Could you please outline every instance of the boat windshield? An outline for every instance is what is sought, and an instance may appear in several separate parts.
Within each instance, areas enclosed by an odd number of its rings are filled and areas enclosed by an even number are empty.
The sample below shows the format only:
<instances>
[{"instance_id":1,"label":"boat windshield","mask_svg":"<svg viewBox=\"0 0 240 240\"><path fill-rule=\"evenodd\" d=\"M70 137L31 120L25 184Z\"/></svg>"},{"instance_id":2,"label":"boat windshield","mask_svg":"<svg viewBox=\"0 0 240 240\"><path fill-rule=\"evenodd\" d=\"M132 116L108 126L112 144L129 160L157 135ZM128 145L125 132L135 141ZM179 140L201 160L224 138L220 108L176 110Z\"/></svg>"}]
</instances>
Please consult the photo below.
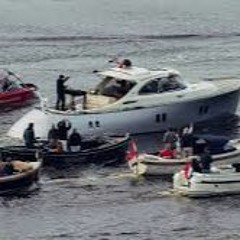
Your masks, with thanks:
<instances>
[{"instance_id":1,"label":"boat windshield","mask_svg":"<svg viewBox=\"0 0 240 240\"><path fill-rule=\"evenodd\" d=\"M22 86L22 82L15 77L14 76L2 73L0 73L0 92L4 92L9 91L23 87Z\"/></svg>"},{"instance_id":2,"label":"boat windshield","mask_svg":"<svg viewBox=\"0 0 240 240\"><path fill-rule=\"evenodd\" d=\"M110 97L120 98L124 96L124 95L136 84L127 80L121 79L117 79L112 77L106 76L102 81L96 88L94 91L94 94L103 95Z\"/></svg>"}]
</instances>

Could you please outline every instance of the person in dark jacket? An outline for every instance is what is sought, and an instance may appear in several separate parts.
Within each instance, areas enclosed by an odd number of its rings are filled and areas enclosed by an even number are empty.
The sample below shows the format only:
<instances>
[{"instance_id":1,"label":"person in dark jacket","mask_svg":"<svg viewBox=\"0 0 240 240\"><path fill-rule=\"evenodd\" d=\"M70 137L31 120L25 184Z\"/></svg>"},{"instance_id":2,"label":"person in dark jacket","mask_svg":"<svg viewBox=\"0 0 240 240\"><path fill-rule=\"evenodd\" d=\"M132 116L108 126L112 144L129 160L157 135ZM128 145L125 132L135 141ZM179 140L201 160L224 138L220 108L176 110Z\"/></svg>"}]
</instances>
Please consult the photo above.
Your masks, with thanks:
<instances>
[{"instance_id":1,"label":"person in dark jacket","mask_svg":"<svg viewBox=\"0 0 240 240\"><path fill-rule=\"evenodd\" d=\"M67 146L68 132L71 128L71 122L67 120L64 119L59 122L58 122L57 126L58 130L58 138L62 143L64 152L65 151L67 151Z\"/></svg>"},{"instance_id":2,"label":"person in dark jacket","mask_svg":"<svg viewBox=\"0 0 240 240\"><path fill-rule=\"evenodd\" d=\"M68 75L66 78L64 75L59 75L58 79L57 80L57 86L56 90L57 96L56 109L65 110L65 88L66 90L65 82L69 79ZM61 104L61 108L60 106Z\"/></svg>"},{"instance_id":3,"label":"person in dark jacket","mask_svg":"<svg viewBox=\"0 0 240 240\"><path fill-rule=\"evenodd\" d=\"M34 144L36 141L34 130L34 125L33 123L29 123L28 127L24 130L23 138L26 146L28 148L34 148Z\"/></svg>"},{"instance_id":4,"label":"person in dark jacket","mask_svg":"<svg viewBox=\"0 0 240 240\"><path fill-rule=\"evenodd\" d=\"M13 165L12 162L8 162L4 163L4 164L1 169L0 176L9 176L13 174L14 174L15 170Z\"/></svg>"},{"instance_id":5,"label":"person in dark jacket","mask_svg":"<svg viewBox=\"0 0 240 240\"><path fill-rule=\"evenodd\" d=\"M48 133L48 142L50 149L55 149L59 140L58 139L58 130L54 124L53 124L51 128Z\"/></svg>"},{"instance_id":6,"label":"person in dark jacket","mask_svg":"<svg viewBox=\"0 0 240 240\"><path fill-rule=\"evenodd\" d=\"M185 158L193 155L194 140L193 131L193 126L191 123L190 127L185 127L183 130L182 137L181 135L180 142L182 154L182 157Z\"/></svg>"},{"instance_id":7,"label":"person in dark jacket","mask_svg":"<svg viewBox=\"0 0 240 240\"><path fill-rule=\"evenodd\" d=\"M199 158L197 157L193 157L191 161L192 161L192 168L193 172L196 172L201 173L202 171L201 163Z\"/></svg>"},{"instance_id":8,"label":"person in dark jacket","mask_svg":"<svg viewBox=\"0 0 240 240\"><path fill-rule=\"evenodd\" d=\"M200 156L200 160L202 171L202 173L209 173L211 170L211 164L213 160L208 147L207 145L204 149L203 153Z\"/></svg>"},{"instance_id":9,"label":"person in dark jacket","mask_svg":"<svg viewBox=\"0 0 240 240\"><path fill-rule=\"evenodd\" d=\"M58 130L55 126L54 123L48 133L48 140L50 143L53 139L54 140L58 139Z\"/></svg>"},{"instance_id":10,"label":"person in dark jacket","mask_svg":"<svg viewBox=\"0 0 240 240\"><path fill-rule=\"evenodd\" d=\"M69 137L68 142L68 146L70 151L73 152L77 152L81 150L82 137L81 136L77 131L75 128L74 128L72 132Z\"/></svg>"}]
</instances>

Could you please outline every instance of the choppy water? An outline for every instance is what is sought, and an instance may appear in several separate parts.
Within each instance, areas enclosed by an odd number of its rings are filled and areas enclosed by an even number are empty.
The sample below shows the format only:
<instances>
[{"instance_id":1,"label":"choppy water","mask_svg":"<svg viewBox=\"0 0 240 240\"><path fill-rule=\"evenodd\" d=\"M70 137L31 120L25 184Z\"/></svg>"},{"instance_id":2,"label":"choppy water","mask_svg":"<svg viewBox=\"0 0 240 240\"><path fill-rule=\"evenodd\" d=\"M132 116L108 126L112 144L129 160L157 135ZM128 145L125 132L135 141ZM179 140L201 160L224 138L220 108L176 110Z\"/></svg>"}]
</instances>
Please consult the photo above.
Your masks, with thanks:
<instances>
[{"instance_id":1,"label":"choppy water","mask_svg":"<svg viewBox=\"0 0 240 240\"><path fill-rule=\"evenodd\" d=\"M67 0L0 0L0 67L9 69L21 75L23 79L39 86L42 94L53 103L55 99L55 80L60 73L70 75L69 85L84 89L93 86L98 79L91 73L95 69L102 69L108 66L108 60L117 55L130 58L134 64L153 68L172 67L181 71L183 76L195 82L199 78L240 75L240 2L236 0L213 0L209 1L175 0L131 0L127 1L107 0ZM127 168L102 168L93 166L87 169L43 170L40 186L29 194L0 199L0 239L14 240L21 239L68 239L129 240L139 239L143 240L168 239L240 239L239 220L239 196L203 200L190 200L158 193L171 187L171 181L167 179L142 179L137 181L125 174ZM234 137L240 135L238 118L211 123L198 130L218 133ZM33 106L0 114L0 134L3 135L11 125L15 121ZM158 134L137 137L140 148L156 148L160 139Z\"/></svg>"}]
</instances>

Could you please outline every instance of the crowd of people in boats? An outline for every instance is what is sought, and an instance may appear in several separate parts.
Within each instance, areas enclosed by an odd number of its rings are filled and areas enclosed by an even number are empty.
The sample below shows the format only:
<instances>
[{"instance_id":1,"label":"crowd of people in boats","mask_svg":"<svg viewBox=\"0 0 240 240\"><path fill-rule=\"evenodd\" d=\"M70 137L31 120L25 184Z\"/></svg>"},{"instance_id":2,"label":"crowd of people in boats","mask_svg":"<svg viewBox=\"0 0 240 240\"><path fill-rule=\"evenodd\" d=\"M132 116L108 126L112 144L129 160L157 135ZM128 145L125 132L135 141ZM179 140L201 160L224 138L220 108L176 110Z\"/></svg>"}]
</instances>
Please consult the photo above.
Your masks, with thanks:
<instances>
[{"instance_id":1,"label":"crowd of people in boats","mask_svg":"<svg viewBox=\"0 0 240 240\"><path fill-rule=\"evenodd\" d=\"M196 140L193 134L193 126L192 123L189 127L185 127L180 135L172 128L168 129L163 136L163 147L160 148L158 155L163 158L169 159L186 159L193 156L198 156L198 158L195 157L191 158L192 164L195 171L209 171L212 158L206 141L200 138ZM82 137L78 131L74 127L70 133L72 126L70 121L63 119L56 124L55 127L54 123L48 133L47 144L48 149L53 152L59 153L64 152L77 152L81 151L82 143ZM28 127L25 130L23 136L24 141L27 148L35 148L38 141L35 136L33 123L29 123Z\"/></svg>"},{"instance_id":2,"label":"crowd of people in boats","mask_svg":"<svg viewBox=\"0 0 240 240\"><path fill-rule=\"evenodd\" d=\"M82 137L75 127L73 128L71 133L69 135L69 132L72 127L72 126L71 122L65 119L64 119L60 121L59 121L55 127L54 123L48 133L47 142L48 149L52 151L53 152L58 152L58 153L67 151L72 152L77 152L81 150L82 138ZM29 123L28 127L24 130L23 138L25 143L26 148L35 148L38 141L38 140L35 136L34 128L34 124L33 123Z\"/></svg>"}]
</instances>

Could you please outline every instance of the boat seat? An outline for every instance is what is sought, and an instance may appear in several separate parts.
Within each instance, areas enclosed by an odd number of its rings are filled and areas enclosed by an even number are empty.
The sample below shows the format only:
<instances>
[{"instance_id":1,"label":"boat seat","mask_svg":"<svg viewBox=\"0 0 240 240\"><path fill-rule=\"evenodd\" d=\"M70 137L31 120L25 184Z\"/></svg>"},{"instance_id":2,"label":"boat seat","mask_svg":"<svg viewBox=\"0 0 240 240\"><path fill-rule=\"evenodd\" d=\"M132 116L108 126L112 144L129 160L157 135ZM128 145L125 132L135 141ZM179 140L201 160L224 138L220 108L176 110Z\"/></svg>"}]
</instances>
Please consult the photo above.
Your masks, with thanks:
<instances>
[{"instance_id":1,"label":"boat seat","mask_svg":"<svg viewBox=\"0 0 240 240\"><path fill-rule=\"evenodd\" d=\"M86 109L97 109L103 107L116 101L117 100L116 98L102 95L91 94L87 94L87 95L84 107Z\"/></svg>"}]
</instances>

